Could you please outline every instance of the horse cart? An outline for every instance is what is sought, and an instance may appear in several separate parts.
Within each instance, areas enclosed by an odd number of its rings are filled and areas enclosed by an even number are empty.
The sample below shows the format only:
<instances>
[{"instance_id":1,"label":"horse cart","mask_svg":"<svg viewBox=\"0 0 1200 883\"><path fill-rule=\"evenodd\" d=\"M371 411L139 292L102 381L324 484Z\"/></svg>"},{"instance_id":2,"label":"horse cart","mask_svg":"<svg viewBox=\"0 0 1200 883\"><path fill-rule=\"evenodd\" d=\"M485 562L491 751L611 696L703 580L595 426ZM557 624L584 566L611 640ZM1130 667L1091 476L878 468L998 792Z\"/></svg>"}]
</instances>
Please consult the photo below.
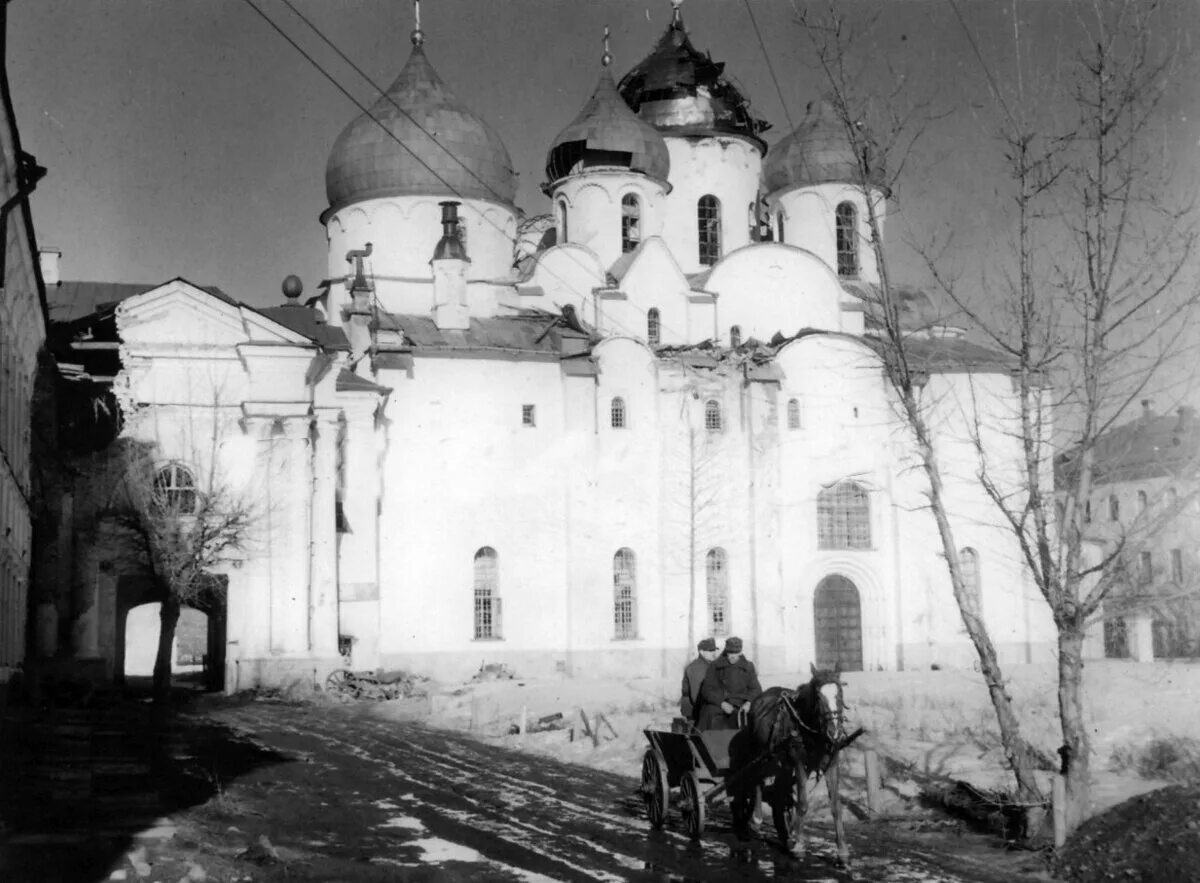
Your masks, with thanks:
<instances>
[{"instance_id":1,"label":"horse cart","mask_svg":"<svg viewBox=\"0 0 1200 883\"><path fill-rule=\"evenodd\" d=\"M650 823L657 830L664 826L673 788L677 789L679 804L686 832L694 839L699 839L704 832L710 806L726 795L734 799L730 787L733 778L730 773L729 752L731 742L741 731L732 729L701 731L685 721L677 720L670 731L647 729L643 731L649 745L643 757L641 788ZM733 805L735 824L743 824L752 812L757 815L757 802L755 806Z\"/></svg>"},{"instance_id":2,"label":"horse cart","mask_svg":"<svg viewBox=\"0 0 1200 883\"><path fill-rule=\"evenodd\" d=\"M344 699L388 700L407 695L410 687L410 676L404 671L389 672L385 671L353 671L345 669L337 669L329 674L325 683L325 691Z\"/></svg>"}]
</instances>

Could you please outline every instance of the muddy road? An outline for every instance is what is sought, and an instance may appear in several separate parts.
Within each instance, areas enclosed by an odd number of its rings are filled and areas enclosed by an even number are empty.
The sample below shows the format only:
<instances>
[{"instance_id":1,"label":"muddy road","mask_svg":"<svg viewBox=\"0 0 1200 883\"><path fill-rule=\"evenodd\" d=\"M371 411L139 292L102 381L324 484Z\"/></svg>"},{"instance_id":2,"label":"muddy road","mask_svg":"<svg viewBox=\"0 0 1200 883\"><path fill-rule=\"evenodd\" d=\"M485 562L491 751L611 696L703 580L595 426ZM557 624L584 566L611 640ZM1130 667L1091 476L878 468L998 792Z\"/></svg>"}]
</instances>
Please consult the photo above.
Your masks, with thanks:
<instances>
[{"instance_id":1,"label":"muddy road","mask_svg":"<svg viewBox=\"0 0 1200 883\"><path fill-rule=\"evenodd\" d=\"M722 804L712 815L703 842L693 843L682 831L678 811L672 810L665 830L655 833L647 823L636 780L486 745L457 734L370 716L370 705L335 708L253 703L222 709L213 716L257 744L286 756L288 761L260 767L232 783L226 791L242 837L267 836L277 857L254 868L253 879L522 881L721 880L1000 881L1021 879L977 849L949 847L881 824L848 824L853 861L850 871L837 868L827 811L817 810L808 825L809 845L807 858L796 859L779 849L767 824L760 839L742 842L730 831L728 811Z\"/></svg>"}]
</instances>

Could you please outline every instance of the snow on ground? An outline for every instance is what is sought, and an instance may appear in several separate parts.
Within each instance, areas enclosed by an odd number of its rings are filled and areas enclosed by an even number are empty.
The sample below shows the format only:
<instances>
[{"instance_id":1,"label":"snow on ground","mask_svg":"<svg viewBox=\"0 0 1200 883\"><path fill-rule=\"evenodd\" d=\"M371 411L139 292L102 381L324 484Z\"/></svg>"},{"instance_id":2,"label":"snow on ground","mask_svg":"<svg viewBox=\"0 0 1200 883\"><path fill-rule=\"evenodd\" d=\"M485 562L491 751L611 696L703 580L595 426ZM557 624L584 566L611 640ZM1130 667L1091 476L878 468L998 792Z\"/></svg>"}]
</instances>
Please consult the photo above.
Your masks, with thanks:
<instances>
[{"instance_id":1,"label":"snow on ground","mask_svg":"<svg viewBox=\"0 0 1200 883\"><path fill-rule=\"evenodd\" d=\"M423 715L429 724L478 736L506 746L637 778L648 728L668 729L677 711L679 676L665 678L603 679L502 679L464 685L430 685ZM874 748L886 759L919 772L966 780L979 787L1008 787L994 717L982 676L973 671L847 672L844 677L850 729L862 725L868 733L857 745ZM1090 661L1085 668L1086 720L1091 730L1095 812L1168 783L1140 777L1133 769L1114 763L1114 756L1138 750L1157 737L1200 737L1200 665L1163 662L1144 664L1116 660ZM1052 759L1058 756L1056 670L1052 665L1006 667L1005 676L1027 739ZM808 679L800 673L761 674L763 687L778 684L794 686ZM384 716L412 716L411 702L382 702L372 712ZM862 750L851 750L848 764L852 776L862 768ZM562 714L551 729L536 732L540 718ZM532 731L522 735L510 734L523 717ZM598 746L584 734L584 715L589 729L601 733ZM913 785L898 781L892 783L902 794ZM884 764L901 780L897 765Z\"/></svg>"}]
</instances>

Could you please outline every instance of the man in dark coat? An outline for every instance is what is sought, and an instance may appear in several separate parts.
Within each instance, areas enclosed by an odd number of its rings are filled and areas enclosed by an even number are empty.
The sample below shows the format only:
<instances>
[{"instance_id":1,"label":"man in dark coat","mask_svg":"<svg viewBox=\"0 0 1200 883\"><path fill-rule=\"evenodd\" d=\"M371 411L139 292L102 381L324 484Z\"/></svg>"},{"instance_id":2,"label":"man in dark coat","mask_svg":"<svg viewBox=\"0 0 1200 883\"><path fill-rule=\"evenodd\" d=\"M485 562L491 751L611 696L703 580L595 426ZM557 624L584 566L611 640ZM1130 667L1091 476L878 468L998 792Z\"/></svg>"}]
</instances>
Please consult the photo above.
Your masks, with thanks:
<instances>
[{"instance_id":1,"label":"man in dark coat","mask_svg":"<svg viewBox=\"0 0 1200 883\"><path fill-rule=\"evenodd\" d=\"M716 642L712 637L701 640L697 645L698 656L686 666L682 681L680 707L681 715L687 720L693 723L697 721L700 702L700 689L708 668L718 654Z\"/></svg>"},{"instance_id":2,"label":"man in dark coat","mask_svg":"<svg viewBox=\"0 0 1200 883\"><path fill-rule=\"evenodd\" d=\"M736 729L738 725L738 710L749 709L750 702L762 692L754 664L742 655L743 644L740 638L730 637L726 641L723 655L709 666L701 687L701 705L698 725L701 730L720 729Z\"/></svg>"}]
</instances>

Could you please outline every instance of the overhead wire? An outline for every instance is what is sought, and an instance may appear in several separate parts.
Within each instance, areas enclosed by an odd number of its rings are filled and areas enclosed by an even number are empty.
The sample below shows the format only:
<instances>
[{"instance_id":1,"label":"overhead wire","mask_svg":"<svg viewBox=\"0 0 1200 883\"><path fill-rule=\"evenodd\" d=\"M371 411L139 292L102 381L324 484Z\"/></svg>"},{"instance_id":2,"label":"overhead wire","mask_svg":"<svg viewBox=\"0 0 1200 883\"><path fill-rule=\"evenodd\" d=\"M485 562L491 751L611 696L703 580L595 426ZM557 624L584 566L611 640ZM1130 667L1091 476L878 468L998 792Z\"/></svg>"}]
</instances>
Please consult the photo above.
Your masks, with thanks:
<instances>
[{"instance_id":1,"label":"overhead wire","mask_svg":"<svg viewBox=\"0 0 1200 883\"><path fill-rule=\"evenodd\" d=\"M361 111L377 125L452 194L461 199L465 199L460 192L371 112L370 108L359 101L326 69L251 0L243 0L266 22ZM456 162L501 203L507 203L488 183L484 181L457 156L405 110L382 88L288 0L284 0L285 5L377 92L420 131ZM559 281L571 293L586 300L589 295L579 291L567 280L547 266L542 266L545 272ZM612 315L606 315L606 320L629 336L639 339L645 336L630 329ZM499 224L487 216L479 215L482 219L515 245L517 239L508 235ZM585 265L572 253L568 251L569 258L582 269L589 271L594 269ZM684 336L674 329L668 329L682 340ZM634 309L643 309L635 304Z\"/></svg>"}]
</instances>

